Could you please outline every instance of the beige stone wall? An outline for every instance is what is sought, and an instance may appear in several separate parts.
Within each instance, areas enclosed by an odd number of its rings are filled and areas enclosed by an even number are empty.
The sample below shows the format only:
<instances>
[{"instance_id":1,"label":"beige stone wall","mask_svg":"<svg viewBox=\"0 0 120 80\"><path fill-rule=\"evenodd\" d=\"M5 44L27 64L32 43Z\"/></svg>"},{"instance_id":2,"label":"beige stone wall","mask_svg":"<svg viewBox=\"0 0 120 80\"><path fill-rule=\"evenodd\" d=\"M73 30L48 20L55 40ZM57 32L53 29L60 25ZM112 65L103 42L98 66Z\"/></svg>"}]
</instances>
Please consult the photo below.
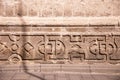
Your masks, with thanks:
<instances>
[{"instance_id":1,"label":"beige stone wall","mask_svg":"<svg viewBox=\"0 0 120 80\"><path fill-rule=\"evenodd\" d=\"M68 17L73 16L83 16L81 17L86 16L119 16L120 14L120 0L0 0L0 16L16 16L20 15L21 16L37 16L41 17L62 16Z\"/></svg>"},{"instance_id":2,"label":"beige stone wall","mask_svg":"<svg viewBox=\"0 0 120 80\"><path fill-rule=\"evenodd\" d=\"M120 8L120 0L0 0L0 61L5 61L9 60L11 62L16 62L24 60L27 60L40 61L40 63L69 63L94 62L92 63L98 62L119 63L120 63Z\"/></svg>"}]
</instances>

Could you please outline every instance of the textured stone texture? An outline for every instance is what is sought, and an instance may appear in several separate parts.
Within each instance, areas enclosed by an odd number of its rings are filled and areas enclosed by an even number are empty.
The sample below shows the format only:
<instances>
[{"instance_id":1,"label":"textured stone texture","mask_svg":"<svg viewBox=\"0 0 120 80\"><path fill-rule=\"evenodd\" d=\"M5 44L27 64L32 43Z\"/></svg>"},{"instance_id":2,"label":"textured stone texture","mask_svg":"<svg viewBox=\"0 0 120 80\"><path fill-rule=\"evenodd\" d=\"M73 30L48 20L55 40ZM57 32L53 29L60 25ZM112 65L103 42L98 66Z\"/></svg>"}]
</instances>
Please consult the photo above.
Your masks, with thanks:
<instances>
[{"instance_id":1,"label":"textured stone texture","mask_svg":"<svg viewBox=\"0 0 120 80\"><path fill-rule=\"evenodd\" d=\"M36 16L43 17L62 16L68 17L75 16L116 16L120 15L120 1L118 0L91 0L93 1L89 0L0 0L0 15L3 16Z\"/></svg>"},{"instance_id":2,"label":"textured stone texture","mask_svg":"<svg viewBox=\"0 0 120 80\"><path fill-rule=\"evenodd\" d=\"M0 0L0 80L120 80L120 0Z\"/></svg>"},{"instance_id":3,"label":"textured stone texture","mask_svg":"<svg viewBox=\"0 0 120 80\"><path fill-rule=\"evenodd\" d=\"M120 8L120 1L118 0L79 0L73 1L75 0L0 0L0 17L0 61L8 61L12 63L20 62L26 60L32 60L36 62L43 63L51 63L60 64L69 63L67 64L76 63L86 62L89 63L104 62L111 63L120 63L120 53L119 55L120 47Z\"/></svg>"},{"instance_id":4,"label":"textured stone texture","mask_svg":"<svg viewBox=\"0 0 120 80\"><path fill-rule=\"evenodd\" d=\"M81 80L79 79L84 80L82 79L87 80L102 80L100 79L105 80L119 80L120 78L120 67L119 69L120 65L119 64L115 65L109 64L84 64L86 63L82 64L73 64L75 65L71 64L35 64L31 63L33 64L26 64L22 65L21 63L21 65L15 64L8 64L10 65L3 64L1 65L0 63L0 80L75 80L73 79L77 80Z\"/></svg>"},{"instance_id":5,"label":"textured stone texture","mask_svg":"<svg viewBox=\"0 0 120 80\"><path fill-rule=\"evenodd\" d=\"M0 39L1 37L0 44L1 48L0 49L0 54L1 52L0 59L3 60L8 60L11 62L21 62L23 58L23 60L37 60L41 63L61 63L59 64L67 63L71 63L92 62L90 63L98 62L119 63L120 61L120 57L119 53L120 47L120 32L119 22L120 18L118 17L76 17L62 18L53 17L49 18L29 17L1 17L0 24L1 24L0 29L1 33L0 34Z\"/></svg>"}]
</instances>

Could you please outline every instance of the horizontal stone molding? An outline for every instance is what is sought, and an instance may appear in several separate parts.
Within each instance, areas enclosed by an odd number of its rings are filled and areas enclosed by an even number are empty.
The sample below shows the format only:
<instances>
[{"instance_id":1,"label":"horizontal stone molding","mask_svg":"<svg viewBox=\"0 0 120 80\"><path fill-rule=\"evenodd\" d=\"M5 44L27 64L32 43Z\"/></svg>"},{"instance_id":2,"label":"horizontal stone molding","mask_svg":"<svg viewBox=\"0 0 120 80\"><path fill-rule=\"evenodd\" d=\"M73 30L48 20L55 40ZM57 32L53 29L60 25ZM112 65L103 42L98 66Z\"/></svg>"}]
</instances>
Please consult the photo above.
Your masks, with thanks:
<instances>
[{"instance_id":1,"label":"horizontal stone molding","mask_svg":"<svg viewBox=\"0 0 120 80\"><path fill-rule=\"evenodd\" d=\"M115 65L111 64L105 64L107 63L102 64L104 63L98 64L85 64L87 63L81 64L73 64L75 65L71 64L39 64L30 62L32 63L30 64L29 65L26 61L26 64L21 64L23 63L19 64L12 64L6 65L4 64L0 65L0 68L1 72L5 73L6 72L15 72L13 71L20 72L25 72L23 71L30 72L42 72L40 73L49 72L61 72L61 73L63 72L74 73L72 72L77 73L81 73L79 74L84 73L82 74L86 73L95 74L93 73L101 74L105 74L118 75L120 74L119 71L120 71L119 66L120 68L120 64Z\"/></svg>"},{"instance_id":2,"label":"horizontal stone molding","mask_svg":"<svg viewBox=\"0 0 120 80\"><path fill-rule=\"evenodd\" d=\"M38 25L38 26L40 25L52 27L59 27L57 26L63 27L70 26L68 27L73 26L71 27L75 26L76 27L85 26L89 27L90 26L120 26L120 16L115 17L111 16L112 17L0 17L0 24L1 26L6 25L6 26L13 25L13 26L16 25L30 25L28 26L32 25L30 26L34 25Z\"/></svg>"}]
</instances>

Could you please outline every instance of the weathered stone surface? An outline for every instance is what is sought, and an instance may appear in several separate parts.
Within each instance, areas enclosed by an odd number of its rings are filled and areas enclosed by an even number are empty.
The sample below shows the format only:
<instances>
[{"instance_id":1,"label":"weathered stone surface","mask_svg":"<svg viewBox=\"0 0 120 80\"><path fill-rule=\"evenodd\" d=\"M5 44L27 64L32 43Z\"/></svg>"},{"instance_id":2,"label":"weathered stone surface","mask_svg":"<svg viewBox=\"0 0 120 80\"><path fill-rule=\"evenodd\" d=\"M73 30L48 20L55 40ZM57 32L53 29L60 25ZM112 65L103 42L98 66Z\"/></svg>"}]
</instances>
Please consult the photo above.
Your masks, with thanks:
<instances>
[{"instance_id":1,"label":"weathered stone surface","mask_svg":"<svg viewBox=\"0 0 120 80\"><path fill-rule=\"evenodd\" d=\"M71 0L26 0L0 0L0 55L0 61L4 60L4 61L8 60L13 63L20 62L22 62L22 60L32 60L37 61L41 63L57 63L61 64L68 63L76 63L87 62L87 63L91 62L93 63L98 62L119 63L120 61L120 56L119 52L120 48L119 49L120 43L120 26L120 1L118 0L91 0L93 1L85 0L75 0L77 1Z\"/></svg>"},{"instance_id":2,"label":"weathered stone surface","mask_svg":"<svg viewBox=\"0 0 120 80\"><path fill-rule=\"evenodd\" d=\"M120 0L0 0L0 80L120 80Z\"/></svg>"},{"instance_id":3,"label":"weathered stone surface","mask_svg":"<svg viewBox=\"0 0 120 80\"><path fill-rule=\"evenodd\" d=\"M3 16L32 16L47 17L56 16L54 17L62 16L66 17L77 16L116 16L120 15L120 1L118 0L91 0L93 1L87 0L0 0L0 15Z\"/></svg>"},{"instance_id":4,"label":"weathered stone surface","mask_svg":"<svg viewBox=\"0 0 120 80\"><path fill-rule=\"evenodd\" d=\"M26 27L18 26L13 26L12 28L10 27L8 28L4 27L0 29L2 29L0 35L1 40L0 59L3 60L7 59L11 56L15 54L16 54L20 55L22 59L27 59L38 60L47 61L53 63L59 63L59 61L63 63L72 62L76 61L79 62L89 61L96 62L114 62L114 60L117 64L120 60L119 50L120 50L119 46L120 46L119 42L120 40L119 27L112 26L108 26L102 27L103 26L95 27L65 27L67 28L63 27L58 28L54 27L38 27L34 26L30 27L31 26ZM57 29L60 31L55 31L55 29ZM20 59L19 56L18 59ZM10 57L13 58L15 57Z\"/></svg>"},{"instance_id":5,"label":"weathered stone surface","mask_svg":"<svg viewBox=\"0 0 120 80\"><path fill-rule=\"evenodd\" d=\"M26 64L22 63L24 64L0 64L0 80L34 80L32 79L37 80L66 80L71 79L69 80L77 79L77 80L85 78L83 79L88 80L94 80L92 79L99 80L101 79L106 80L119 80L120 78L120 68L119 70L120 65L118 64L116 65L104 63L102 64L97 63L99 64L73 64L75 65L71 64L40 64L34 63L36 64L32 63L31 64L29 63L24 63Z\"/></svg>"}]
</instances>

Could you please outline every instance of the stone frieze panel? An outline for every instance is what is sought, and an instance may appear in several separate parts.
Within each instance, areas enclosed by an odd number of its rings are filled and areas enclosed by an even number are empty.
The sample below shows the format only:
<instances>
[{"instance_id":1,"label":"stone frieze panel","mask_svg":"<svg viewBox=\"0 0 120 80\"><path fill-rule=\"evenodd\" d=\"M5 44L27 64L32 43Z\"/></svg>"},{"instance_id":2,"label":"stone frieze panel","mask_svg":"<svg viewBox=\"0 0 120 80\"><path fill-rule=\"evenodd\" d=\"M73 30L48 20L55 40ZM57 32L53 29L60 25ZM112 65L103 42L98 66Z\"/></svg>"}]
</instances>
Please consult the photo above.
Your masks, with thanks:
<instances>
[{"instance_id":1,"label":"stone frieze panel","mask_svg":"<svg viewBox=\"0 0 120 80\"><path fill-rule=\"evenodd\" d=\"M53 34L48 33L44 34L40 33L38 34L10 34L0 35L0 60L13 60L17 58L21 60L35 60L48 61L55 60L60 61L58 60L71 61L79 61L77 62L86 61L103 61L107 62L112 61L119 61L120 59L120 35L95 35L71 34L57 34L59 33Z\"/></svg>"}]
</instances>

